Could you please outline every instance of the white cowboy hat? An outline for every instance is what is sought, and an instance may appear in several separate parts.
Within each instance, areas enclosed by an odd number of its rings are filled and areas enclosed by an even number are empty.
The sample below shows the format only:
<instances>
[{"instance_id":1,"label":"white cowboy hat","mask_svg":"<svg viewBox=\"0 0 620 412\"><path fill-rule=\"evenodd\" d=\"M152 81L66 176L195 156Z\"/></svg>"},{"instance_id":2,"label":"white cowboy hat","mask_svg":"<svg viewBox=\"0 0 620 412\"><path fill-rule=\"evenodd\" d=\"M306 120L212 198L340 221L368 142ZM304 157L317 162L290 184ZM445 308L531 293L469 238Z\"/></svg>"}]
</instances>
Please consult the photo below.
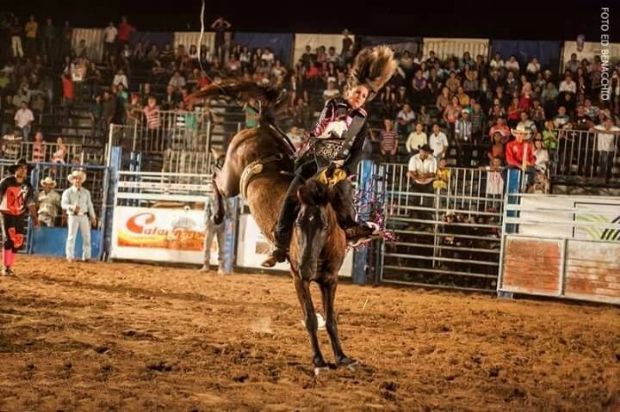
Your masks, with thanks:
<instances>
[{"instance_id":1,"label":"white cowboy hat","mask_svg":"<svg viewBox=\"0 0 620 412\"><path fill-rule=\"evenodd\" d=\"M53 178L52 179L49 175L48 177L46 177L40 182L41 186L52 186L52 188L56 187L57 184L56 183Z\"/></svg>"},{"instance_id":2,"label":"white cowboy hat","mask_svg":"<svg viewBox=\"0 0 620 412\"><path fill-rule=\"evenodd\" d=\"M522 125L518 125L515 129L511 129L511 134L516 136L518 133L518 135L522 135L524 140L526 140L530 138L532 133L532 131L524 126Z\"/></svg>"},{"instance_id":3,"label":"white cowboy hat","mask_svg":"<svg viewBox=\"0 0 620 412\"><path fill-rule=\"evenodd\" d=\"M86 180L86 174L84 171L80 170L75 170L70 174L69 174L67 178L70 183L73 183L73 181L76 177L77 178L81 179L82 183Z\"/></svg>"}]
</instances>

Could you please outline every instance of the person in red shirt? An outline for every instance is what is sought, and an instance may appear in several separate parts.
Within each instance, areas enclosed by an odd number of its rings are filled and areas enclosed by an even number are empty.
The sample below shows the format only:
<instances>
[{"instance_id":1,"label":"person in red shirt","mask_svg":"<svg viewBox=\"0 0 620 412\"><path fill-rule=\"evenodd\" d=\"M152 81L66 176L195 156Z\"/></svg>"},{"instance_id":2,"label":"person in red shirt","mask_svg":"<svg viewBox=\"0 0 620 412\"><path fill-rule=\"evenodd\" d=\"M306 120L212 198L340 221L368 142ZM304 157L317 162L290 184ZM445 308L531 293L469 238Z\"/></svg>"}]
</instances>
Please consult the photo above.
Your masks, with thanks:
<instances>
[{"instance_id":1,"label":"person in red shirt","mask_svg":"<svg viewBox=\"0 0 620 412\"><path fill-rule=\"evenodd\" d=\"M517 168L522 170L522 172L526 173L528 178L528 184L533 183L536 170L535 167L536 158L534 154L534 147L529 140L531 136L531 131L521 125L514 129L512 129L511 132L515 139L507 144L505 150L506 164L511 168Z\"/></svg>"},{"instance_id":2,"label":"person in red shirt","mask_svg":"<svg viewBox=\"0 0 620 412\"><path fill-rule=\"evenodd\" d=\"M70 111L75 97L74 84L70 73L65 73L61 75L62 82L63 98L62 102L64 110L64 122L66 123L68 120Z\"/></svg>"},{"instance_id":3,"label":"person in red shirt","mask_svg":"<svg viewBox=\"0 0 620 412\"><path fill-rule=\"evenodd\" d=\"M2 221L3 236L4 240L3 249L3 275L9 276L14 274L12 267L15 261L17 252L25 243L25 222L26 212L29 212L35 228L39 228L39 223L36 208L36 203L33 188L27 179L30 169L25 159L20 159L15 164L11 165L8 169L11 174L0 181L0 217Z\"/></svg>"},{"instance_id":4,"label":"person in red shirt","mask_svg":"<svg viewBox=\"0 0 620 412\"><path fill-rule=\"evenodd\" d=\"M129 24L126 16L121 16L121 22L118 26L117 31L118 51L123 50L124 46L129 43L130 35L137 29Z\"/></svg>"},{"instance_id":5,"label":"person in red shirt","mask_svg":"<svg viewBox=\"0 0 620 412\"><path fill-rule=\"evenodd\" d=\"M497 119L497 123L490 128L489 135L493 143L494 137L496 133L500 133L502 137L502 143L506 143L509 139L511 134L510 129L506 124L505 120L501 117Z\"/></svg>"}]
</instances>

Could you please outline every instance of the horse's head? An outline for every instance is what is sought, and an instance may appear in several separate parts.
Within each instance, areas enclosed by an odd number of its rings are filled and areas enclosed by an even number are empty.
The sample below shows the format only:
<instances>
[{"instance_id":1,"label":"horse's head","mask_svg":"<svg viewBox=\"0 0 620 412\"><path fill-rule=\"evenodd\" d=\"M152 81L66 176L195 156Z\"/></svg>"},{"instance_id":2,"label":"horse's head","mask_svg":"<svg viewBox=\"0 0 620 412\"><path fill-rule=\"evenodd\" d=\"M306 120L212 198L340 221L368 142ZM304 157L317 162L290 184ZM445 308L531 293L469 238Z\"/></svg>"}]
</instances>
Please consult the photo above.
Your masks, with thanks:
<instances>
[{"instance_id":1,"label":"horse's head","mask_svg":"<svg viewBox=\"0 0 620 412\"><path fill-rule=\"evenodd\" d=\"M327 206L329 202L329 190L327 186L314 180L312 180L299 188L297 194L301 206L295 224L298 230L297 240L300 253L299 269L303 278L308 279L312 277L316 271L318 259L325 244L327 237L329 227L329 223L327 213Z\"/></svg>"}]
</instances>

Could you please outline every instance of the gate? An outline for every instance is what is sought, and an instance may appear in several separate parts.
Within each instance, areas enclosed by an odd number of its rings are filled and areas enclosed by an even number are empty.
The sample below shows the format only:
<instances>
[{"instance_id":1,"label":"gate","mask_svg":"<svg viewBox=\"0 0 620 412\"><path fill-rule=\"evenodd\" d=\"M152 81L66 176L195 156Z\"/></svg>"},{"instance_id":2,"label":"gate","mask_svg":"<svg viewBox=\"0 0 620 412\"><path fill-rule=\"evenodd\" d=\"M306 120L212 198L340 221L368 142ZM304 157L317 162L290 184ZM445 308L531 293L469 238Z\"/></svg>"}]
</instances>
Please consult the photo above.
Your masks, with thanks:
<instances>
[{"instance_id":1,"label":"gate","mask_svg":"<svg viewBox=\"0 0 620 412\"><path fill-rule=\"evenodd\" d=\"M451 172L445 189L416 191L407 175L407 164L387 164L379 166L385 188L385 205L386 227L394 232L397 240L383 243L380 255L380 278L383 282L466 290L491 291L496 289L499 263L503 206L503 196L507 186L517 191L520 187L520 172L516 170L507 170L501 173L488 172L484 170L464 168L450 168ZM508 185L504 182L517 182Z\"/></svg>"}]
</instances>

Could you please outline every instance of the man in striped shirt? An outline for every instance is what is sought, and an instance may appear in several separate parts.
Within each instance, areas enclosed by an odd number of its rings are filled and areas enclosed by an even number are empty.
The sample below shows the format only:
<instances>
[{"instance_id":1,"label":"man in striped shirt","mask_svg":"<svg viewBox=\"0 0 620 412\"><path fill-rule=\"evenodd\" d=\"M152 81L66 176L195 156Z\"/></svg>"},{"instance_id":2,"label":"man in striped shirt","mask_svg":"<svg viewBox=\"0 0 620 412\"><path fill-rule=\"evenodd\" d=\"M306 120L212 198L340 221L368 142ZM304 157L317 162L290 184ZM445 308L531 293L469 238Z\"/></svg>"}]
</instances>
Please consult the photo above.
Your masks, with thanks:
<instances>
[{"instance_id":1,"label":"man in striped shirt","mask_svg":"<svg viewBox=\"0 0 620 412\"><path fill-rule=\"evenodd\" d=\"M146 132L143 136L143 148L146 149L146 148L156 146L157 144L156 140L159 134L159 130L161 126L161 122L160 111L156 98L153 96L149 96L147 102L147 106L143 107L143 112L145 116L146 120Z\"/></svg>"},{"instance_id":2,"label":"man in striped shirt","mask_svg":"<svg viewBox=\"0 0 620 412\"><path fill-rule=\"evenodd\" d=\"M394 122L390 119L384 119L384 125L385 129L381 131L380 138L380 151L382 158L382 162L390 162L394 160L394 156L396 156L398 149L398 133L394 129Z\"/></svg>"}]
</instances>

